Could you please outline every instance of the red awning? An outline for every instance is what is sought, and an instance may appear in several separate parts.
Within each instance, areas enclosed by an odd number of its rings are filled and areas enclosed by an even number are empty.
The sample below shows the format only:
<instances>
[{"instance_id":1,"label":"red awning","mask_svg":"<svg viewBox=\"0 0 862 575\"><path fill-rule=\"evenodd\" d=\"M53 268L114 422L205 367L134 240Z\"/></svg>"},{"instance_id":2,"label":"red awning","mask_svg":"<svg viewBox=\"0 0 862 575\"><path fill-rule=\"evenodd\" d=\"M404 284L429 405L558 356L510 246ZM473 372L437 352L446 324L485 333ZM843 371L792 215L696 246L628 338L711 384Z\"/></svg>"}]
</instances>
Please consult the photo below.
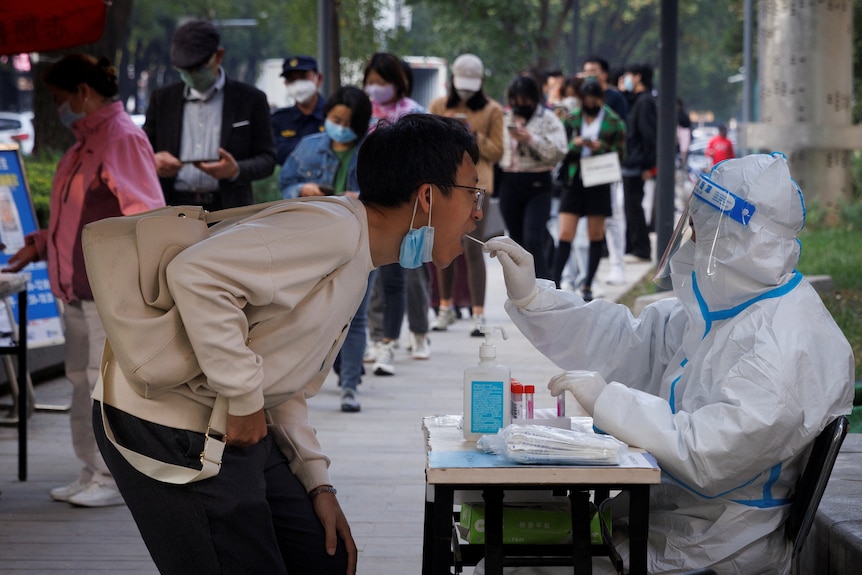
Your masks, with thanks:
<instances>
[{"instance_id":1,"label":"red awning","mask_svg":"<svg viewBox=\"0 0 862 575\"><path fill-rule=\"evenodd\" d=\"M108 3L104 0L3 0L0 4L0 55L6 55L31 52L56 50L95 42L102 36L105 26Z\"/></svg>"}]
</instances>

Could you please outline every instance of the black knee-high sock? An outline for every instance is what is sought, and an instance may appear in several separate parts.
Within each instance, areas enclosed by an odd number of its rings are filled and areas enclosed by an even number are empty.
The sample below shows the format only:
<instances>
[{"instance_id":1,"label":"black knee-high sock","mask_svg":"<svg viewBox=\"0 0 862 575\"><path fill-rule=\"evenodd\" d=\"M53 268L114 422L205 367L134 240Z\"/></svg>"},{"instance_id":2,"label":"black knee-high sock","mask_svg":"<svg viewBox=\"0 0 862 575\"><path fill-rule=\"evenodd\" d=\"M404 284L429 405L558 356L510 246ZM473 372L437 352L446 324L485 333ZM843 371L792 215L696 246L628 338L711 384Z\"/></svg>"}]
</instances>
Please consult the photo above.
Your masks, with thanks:
<instances>
[{"instance_id":1,"label":"black knee-high sock","mask_svg":"<svg viewBox=\"0 0 862 575\"><path fill-rule=\"evenodd\" d=\"M553 266L553 278L558 289L560 288L562 273L570 255L572 242L560 240L554 253Z\"/></svg>"},{"instance_id":2,"label":"black knee-high sock","mask_svg":"<svg viewBox=\"0 0 862 575\"><path fill-rule=\"evenodd\" d=\"M601 241L591 241L589 245L589 257L588 272L584 282L584 286L589 289L590 288L602 256L603 242Z\"/></svg>"}]
</instances>

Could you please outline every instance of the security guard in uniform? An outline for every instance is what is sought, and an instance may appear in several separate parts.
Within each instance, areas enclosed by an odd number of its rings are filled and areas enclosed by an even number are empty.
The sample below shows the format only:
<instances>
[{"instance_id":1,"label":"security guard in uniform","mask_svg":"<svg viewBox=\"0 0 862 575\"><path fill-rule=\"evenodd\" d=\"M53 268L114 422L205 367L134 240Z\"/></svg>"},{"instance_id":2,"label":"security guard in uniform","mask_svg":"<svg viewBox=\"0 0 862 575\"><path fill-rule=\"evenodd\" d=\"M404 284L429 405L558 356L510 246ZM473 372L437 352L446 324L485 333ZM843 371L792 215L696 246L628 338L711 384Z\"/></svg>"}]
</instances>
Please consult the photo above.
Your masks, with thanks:
<instances>
[{"instance_id":1,"label":"security guard in uniform","mask_svg":"<svg viewBox=\"0 0 862 575\"><path fill-rule=\"evenodd\" d=\"M324 78L319 72L316 60L310 56L298 55L284 59L282 76L285 80L288 93L295 103L293 106L276 110L271 114L271 120L275 145L276 161L280 167L304 136L324 132L325 116L324 112L325 100L318 92Z\"/></svg>"}]
</instances>

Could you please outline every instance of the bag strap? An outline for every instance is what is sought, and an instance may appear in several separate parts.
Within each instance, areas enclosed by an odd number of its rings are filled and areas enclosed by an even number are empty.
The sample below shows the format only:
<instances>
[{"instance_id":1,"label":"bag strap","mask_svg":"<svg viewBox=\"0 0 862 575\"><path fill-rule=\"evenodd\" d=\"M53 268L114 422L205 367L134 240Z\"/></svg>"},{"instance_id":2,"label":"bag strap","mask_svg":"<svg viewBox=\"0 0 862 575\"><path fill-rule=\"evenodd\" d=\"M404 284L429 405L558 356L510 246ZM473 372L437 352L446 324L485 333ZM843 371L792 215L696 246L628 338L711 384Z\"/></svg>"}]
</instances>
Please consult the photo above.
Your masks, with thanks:
<instances>
[{"instance_id":1,"label":"bag strap","mask_svg":"<svg viewBox=\"0 0 862 575\"><path fill-rule=\"evenodd\" d=\"M207 225L233 218L239 218L254 215L276 205L283 204L288 200L277 200L259 204L254 204L218 210L212 212L204 211L202 215L203 220Z\"/></svg>"},{"instance_id":2,"label":"bag strap","mask_svg":"<svg viewBox=\"0 0 862 575\"><path fill-rule=\"evenodd\" d=\"M226 419L228 408L228 400L221 395L217 395L205 436L204 447L200 457L202 466L200 470L167 463L147 456L120 445L116 439L105 412L105 404L113 405L113 384L105 377L107 364L114 358L110 344L106 341L100 368L103 386L103 397L101 403L101 416L106 436L123 457L137 470L151 478L162 482L174 484L185 484L213 477L219 473L225 443L212 435L224 436L226 429Z\"/></svg>"}]
</instances>

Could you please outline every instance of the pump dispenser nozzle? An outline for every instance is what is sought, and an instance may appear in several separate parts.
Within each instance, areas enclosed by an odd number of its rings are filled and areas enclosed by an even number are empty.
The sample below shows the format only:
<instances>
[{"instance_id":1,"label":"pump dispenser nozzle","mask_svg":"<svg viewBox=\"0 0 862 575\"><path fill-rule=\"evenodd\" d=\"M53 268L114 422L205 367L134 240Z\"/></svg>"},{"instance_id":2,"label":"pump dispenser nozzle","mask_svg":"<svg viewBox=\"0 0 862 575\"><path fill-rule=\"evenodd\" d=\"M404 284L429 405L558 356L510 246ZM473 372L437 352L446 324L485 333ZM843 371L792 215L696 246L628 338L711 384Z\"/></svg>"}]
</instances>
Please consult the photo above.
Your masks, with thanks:
<instances>
[{"instance_id":1,"label":"pump dispenser nozzle","mask_svg":"<svg viewBox=\"0 0 862 575\"><path fill-rule=\"evenodd\" d=\"M484 341L480 347L480 360L491 359L496 359L496 349L491 341L491 337L494 331L495 330L499 330L504 340L508 339L505 329L501 326L496 325L492 326L483 326L479 329L484 336Z\"/></svg>"}]
</instances>

